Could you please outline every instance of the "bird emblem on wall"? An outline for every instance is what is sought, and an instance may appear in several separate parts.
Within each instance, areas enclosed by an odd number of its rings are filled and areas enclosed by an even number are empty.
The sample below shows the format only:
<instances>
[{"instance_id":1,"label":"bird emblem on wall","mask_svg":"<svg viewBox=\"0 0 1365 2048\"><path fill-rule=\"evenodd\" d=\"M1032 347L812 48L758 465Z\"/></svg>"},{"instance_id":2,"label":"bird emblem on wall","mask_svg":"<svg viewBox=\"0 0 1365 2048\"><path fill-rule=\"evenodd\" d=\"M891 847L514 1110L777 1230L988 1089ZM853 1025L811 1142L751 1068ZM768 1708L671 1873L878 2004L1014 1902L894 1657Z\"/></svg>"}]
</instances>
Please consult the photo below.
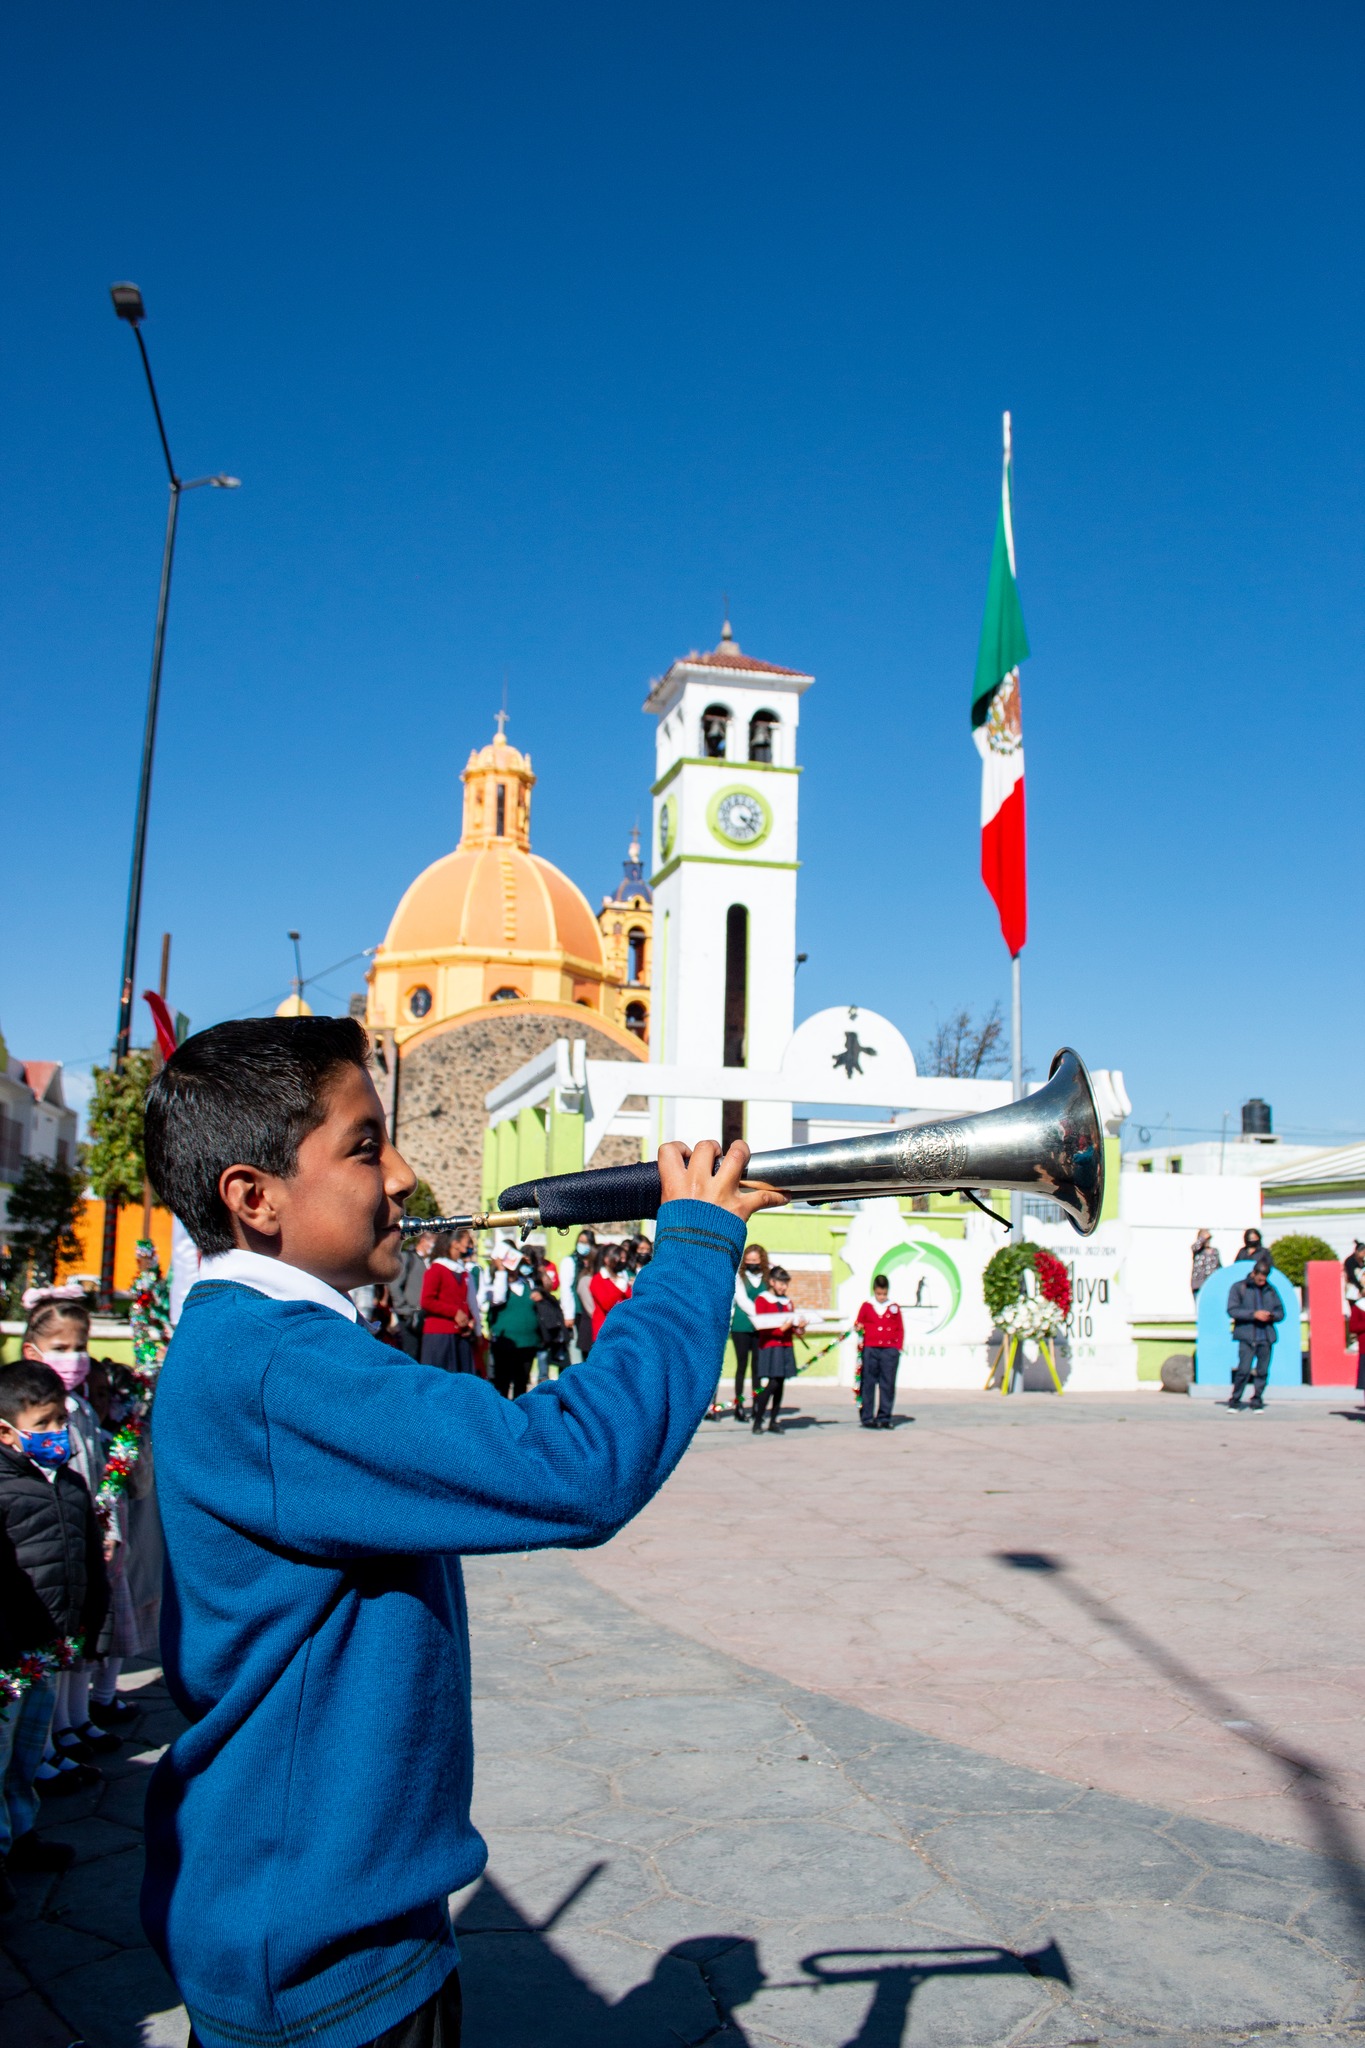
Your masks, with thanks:
<instances>
[{"instance_id":1,"label":"bird emblem on wall","mask_svg":"<svg viewBox=\"0 0 1365 2048\"><path fill-rule=\"evenodd\" d=\"M877 1057L876 1049L862 1043L856 1031L847 1031L845 1035L843 1050L832 1055L832 1065L837 1069L842 1069L849 1080L864 1071L861 1062L863 1056Z\"/></svg>"}]
</instances>

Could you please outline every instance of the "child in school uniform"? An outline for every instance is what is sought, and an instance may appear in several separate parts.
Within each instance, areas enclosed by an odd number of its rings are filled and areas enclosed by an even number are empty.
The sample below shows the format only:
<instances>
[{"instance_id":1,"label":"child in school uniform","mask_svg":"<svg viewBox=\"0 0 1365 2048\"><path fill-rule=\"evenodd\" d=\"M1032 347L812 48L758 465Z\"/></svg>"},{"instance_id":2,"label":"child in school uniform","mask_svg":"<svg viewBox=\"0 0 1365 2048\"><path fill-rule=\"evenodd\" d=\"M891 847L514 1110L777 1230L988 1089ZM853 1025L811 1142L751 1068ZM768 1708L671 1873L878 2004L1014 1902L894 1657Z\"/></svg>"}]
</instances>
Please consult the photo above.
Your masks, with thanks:
<instances>
[{"instance_id":1,"label":"child in school uniform","mask_svg":"<svg viewBox=\"0 0 1365 2048\"><path fill-rule=\"evenodd\" d=\"M796 1315L788 1291L790 1284L788 1273L778 1265L769 1268L767 1289L755 1299L750 1318L761 1339L755 1370L763 1384L755 1388L752 1433L761 1433L767 1413L769 1434L780 1432L779 1418L786 1381L798 1373L793 1338L805 1328L805 1319Z\"/></svg>"},{"instance_id":2,"label":"child in school uniform","mask_svg":"<svg viewBox=\"0 0 1365 2048\"><path fill-rule=\"evenodd\" d=\"M27 1358L0 1370L0 1667L11 1671L33 1652L53 1652L73 1640L93 1640L103 1622L108 1601L101 1538L88 1488L70 1467L70 1432L64 1384L49 1366ZM16 1904L10 1873L60 1871L73 1859L70 1846L41 1839L34 1831L40 1793L39 1781L57 1696L57 1679L41 1674L25 1685L0 1718L0 1913Z\"/></svg>"},{"instance_id":3,"label":"child in school uniform","mask_svg":"<svg viewBox=\"0 0 1365 2048\"><path fill-rule=\"evenodd\" d=\"M399 1218L416 1178L394 1148L366 1064L368 1041L355 1020L316 1017L228 1022L185 1041L152 1084L145 1113L148 1175L205 1255L163 1365L152 1422L167 1555L163 1655L168 1685L190 1724L158 1763L148 1793L143 1923L179 1988L201 2048L455 2048L460 1992L446 1898L482 1872L487 1850L472 1824L469 1648L459 1555L603 1543L644 1506L680 1459L705 1410L719 1367L747 1217L783 1198L742 1187L748 1147L664 1145L656 1254L633 1299L612 1313L586 1362L511 1402L475 1374L430 1371L358 1328L349 1289L392 1279L399 1266Z\"/></svg>"},{"instance_id":4,"label":"child in school uniform","mask_svg":"<svg viewBox=\"0 0 1365 2048\"><path fill-rule=\"evenodd\" d=\"M20 1354L26 1360L47 1365L62 1383L67 1423L70 1469L84 1484L93 1502L96 1498L106 1462L104 1437L98 1416L85 1394L91 1363L88 1349L90 1316L83 1291L75 1282L28 1290L22 1299L29 1314ZM91 1681L95 1664L108 1648L107 1642L88 1638L85 1658L57 1676L54 1710L45 1759L36 1777L43 1796L88 1788L101 1780L96 1758L121 1748L120 1736L93 1723L90 1711ZM122 1533L113 1521L100 1524L105 1562L112 1575L124 1563L117 1555Z\"/></svg>"}]
</instances>

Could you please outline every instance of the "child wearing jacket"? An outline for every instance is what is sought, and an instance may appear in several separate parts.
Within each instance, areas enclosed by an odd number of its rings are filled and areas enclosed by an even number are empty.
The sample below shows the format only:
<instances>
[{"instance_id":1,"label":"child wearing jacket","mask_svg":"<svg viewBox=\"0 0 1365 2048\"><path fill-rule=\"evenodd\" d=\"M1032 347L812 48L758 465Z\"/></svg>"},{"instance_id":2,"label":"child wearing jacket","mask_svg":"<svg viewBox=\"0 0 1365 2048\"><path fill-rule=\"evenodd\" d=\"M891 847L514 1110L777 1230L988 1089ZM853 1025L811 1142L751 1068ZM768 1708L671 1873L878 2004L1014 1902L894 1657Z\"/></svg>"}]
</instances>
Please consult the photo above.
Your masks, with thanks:
<instances>
[{"instance_id":1,"label":"child wearing jacket","mask_svg":"<svg viewBox=\"0 0 1365 2048\"><path fill-rule=\"evenodd\" d=\"M104 1621L108 1597L100 1530L88 1489L70 1466L71 1441L62 1380L45 1364L27 1359L0 1370L0 1668L14 1669L27 1653L53 1651L80 1640L92 1644ZM38 1808L37 1777L42 1765L56 1699L56 1681L44 1675L31 1682L0 1718L0 1912L16 1903L8 1872L64 1870L74 1854L68 1846L41 1840L33 1831Z\"/></svg>"},{"instance_id":2,"label":"child wearing jacket","mask_svg":"<svg viewBox=\"0 0 1365 2048\"><path fill-rule=\"evenodd\" d=\"M168 1685L190 1724L158 1763L148 1794L144 1925L180 1989L202 2048L362 2048L387 2034L407 2048L455 2048L460 1992L446 1897L480 1875L487 1851L472 1823L469 1654L460 1555L603 1543L646 1504L680 1459L705 1410L718 1371L747 1217L783 1198L741 1187L747 1147L664 1145L656 1254L633 1299L612 1313L587 1362L514 1401L474 1374L433 1372L378 1344L357 1324L348 1290L392 1278L399 1264L399 1218L416 1178L391 1144L356 1021L315 1017L227 1022L182 1043L152 1085L145 1114L148 1175L204 1254L161 1373L152 1424L168 1559L162 1649Z\"/></svg>"},{"instance_id":3,"label":"child wearing jacket","mask_svg":"<svg viewBox=\"0 0 1365 2048\"><path fill-rule=\"evenodd\" d=\"M48 1365L62 1383L67 1422L70 1470L84 1482L93 1501L97 1496L105 1465L105 1442L97 1413L88 1398L90 1312L82 1289L75 1283L27 1290L22 1300L29 1314L20 1353L24 1359ZM91 1684L97 1661L109 1646L90 1637L85 1656L57 1677L54 1712L44 1761L36 1779L43 1794L82 1790L100 1781L95 1757L116 1752L121 1745L117 1734L92 1723L90 1705ZM100 1524L112 1599L114 1583L125 1579L124 1531L112 1516Z\"/></svg>"}]
</instances>

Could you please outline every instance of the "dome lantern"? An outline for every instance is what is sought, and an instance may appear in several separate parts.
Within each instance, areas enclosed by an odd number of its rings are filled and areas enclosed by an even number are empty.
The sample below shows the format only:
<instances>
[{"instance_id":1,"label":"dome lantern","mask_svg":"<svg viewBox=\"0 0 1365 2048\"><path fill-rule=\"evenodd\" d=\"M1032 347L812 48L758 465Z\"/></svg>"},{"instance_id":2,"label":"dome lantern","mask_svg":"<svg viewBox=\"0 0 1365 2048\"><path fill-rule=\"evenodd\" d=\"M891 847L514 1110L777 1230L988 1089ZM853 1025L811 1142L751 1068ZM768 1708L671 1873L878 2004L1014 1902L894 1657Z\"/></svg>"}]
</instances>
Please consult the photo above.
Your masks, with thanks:
<instances>
[{"instance_id":1,"label":"dome lantern","mask_svg":"<svg viewBox=\"0 0 1365 2048\"><path fill-rule=\"evenodd\" d=\"M524 852L530 849L530 794L535 781L530 759L506 741L501 724L504 714L499 714L499 729L493 740L481 749L472 751L461 779L464 786L463 822L459 850L471 850L507 841Z\"/></svg>"}]
</instances>

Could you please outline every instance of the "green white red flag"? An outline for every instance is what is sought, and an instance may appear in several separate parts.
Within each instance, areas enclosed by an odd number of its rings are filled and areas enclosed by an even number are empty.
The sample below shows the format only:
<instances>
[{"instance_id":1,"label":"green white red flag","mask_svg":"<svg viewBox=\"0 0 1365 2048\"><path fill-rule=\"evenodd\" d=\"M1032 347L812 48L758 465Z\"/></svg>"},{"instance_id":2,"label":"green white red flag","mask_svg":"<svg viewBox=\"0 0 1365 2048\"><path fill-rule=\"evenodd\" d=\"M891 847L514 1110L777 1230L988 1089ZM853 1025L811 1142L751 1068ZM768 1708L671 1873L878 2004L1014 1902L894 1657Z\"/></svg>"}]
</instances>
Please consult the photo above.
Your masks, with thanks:
<instances>
[{"instance_id":1,"label":"green white red flag","mask_svg":"<svg viewBox=\"0 0 1365 2048\"><path fill-rule=\"evenodd\" d=\"M1017 591L1012 502L1010 414L1006 413L1000 506L972 696L971 717L973 737L982 761L981 826L981 875L998 908L1003 938L1012 957L1020 954L1027 936L1027 890L1024 767L1018 666L1030 652Z\"/></svg>"}]
</instances>

